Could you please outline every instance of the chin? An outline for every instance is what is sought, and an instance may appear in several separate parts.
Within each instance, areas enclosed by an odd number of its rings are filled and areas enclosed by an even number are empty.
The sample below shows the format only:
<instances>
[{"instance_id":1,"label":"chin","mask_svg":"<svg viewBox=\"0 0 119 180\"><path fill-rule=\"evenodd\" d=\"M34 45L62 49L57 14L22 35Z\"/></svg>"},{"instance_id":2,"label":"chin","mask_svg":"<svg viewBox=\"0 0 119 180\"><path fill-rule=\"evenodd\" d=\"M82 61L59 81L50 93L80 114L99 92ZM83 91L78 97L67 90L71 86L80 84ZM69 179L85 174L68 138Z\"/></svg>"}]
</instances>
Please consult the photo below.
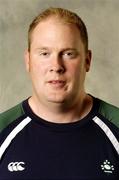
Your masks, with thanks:
<instances>
[{"instance_id":1,"label":"chin","mask_svg":"<svg viewBox=\"0 0 119 180\"><path fill-rule=\"evenodd\" d=\"M59 104L61 104L65 102L65 100L63 99L48 99L48 102Z\"/></svg>"},{"instance_id":2,"label":"chin","mask_svg":"<svg viewBox=\"0 0 119 180\"><path fill-rule=\"evenodd\" d=\"M47 102L58 103L64 103L66 100L66 96L65 98L63 97L50 97L46 99L49 101Z\"/></svg>"}]
</instances>

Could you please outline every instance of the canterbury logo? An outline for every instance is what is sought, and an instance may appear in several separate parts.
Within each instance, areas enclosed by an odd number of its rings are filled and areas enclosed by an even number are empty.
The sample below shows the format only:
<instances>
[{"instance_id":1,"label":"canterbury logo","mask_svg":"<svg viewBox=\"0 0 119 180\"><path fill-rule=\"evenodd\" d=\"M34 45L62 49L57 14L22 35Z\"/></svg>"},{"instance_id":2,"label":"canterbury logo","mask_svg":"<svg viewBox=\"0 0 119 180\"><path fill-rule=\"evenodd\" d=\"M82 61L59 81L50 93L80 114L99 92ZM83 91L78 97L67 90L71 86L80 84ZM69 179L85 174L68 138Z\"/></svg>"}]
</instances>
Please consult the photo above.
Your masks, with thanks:
<instances>
[{"instance_id":1,"label":"canterbury logo","mask_svg":"<svg viewBox=\"0 0 119 180\"><path fill-rule=\"evenodd\" d=\"M8 170L12 172L15 171L21 171L25 170L25 166L24 168L25 163L23 162L12 162L8 164Z\"/></svg>"}]
</instances>

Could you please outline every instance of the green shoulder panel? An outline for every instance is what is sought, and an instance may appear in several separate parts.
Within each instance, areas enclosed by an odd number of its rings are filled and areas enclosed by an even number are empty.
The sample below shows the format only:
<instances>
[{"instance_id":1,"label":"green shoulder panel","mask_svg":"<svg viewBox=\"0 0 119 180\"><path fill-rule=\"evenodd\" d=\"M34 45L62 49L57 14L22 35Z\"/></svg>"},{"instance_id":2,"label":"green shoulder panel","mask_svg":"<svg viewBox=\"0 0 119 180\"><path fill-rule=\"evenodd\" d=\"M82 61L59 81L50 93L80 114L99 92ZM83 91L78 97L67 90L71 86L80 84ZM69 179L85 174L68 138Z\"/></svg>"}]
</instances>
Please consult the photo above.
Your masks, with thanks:
<instances>
[{"instance_id":1,"label":"green shoulder panel","mask_svg":"<svg viewBox=\"0 0 119 180\"><path fill-rule=\"evenodd\" d=\"M0 114L0 132L8 125L13 121L24 114L24 111L22 107L22 103L19 104L12 108Z\"/></svg>"},{"instance_id":2,"label":"green shoulder panel","mask_svg":"<svg viewBox=\"0 0 119 180\"><path fill-rule=\"evenodd\" d=\"M117 126L118 128L119 126L119 108L115 106L101 100L100 103L99 113L109 120L111 122Z\"/></svg>"}]
</instances>

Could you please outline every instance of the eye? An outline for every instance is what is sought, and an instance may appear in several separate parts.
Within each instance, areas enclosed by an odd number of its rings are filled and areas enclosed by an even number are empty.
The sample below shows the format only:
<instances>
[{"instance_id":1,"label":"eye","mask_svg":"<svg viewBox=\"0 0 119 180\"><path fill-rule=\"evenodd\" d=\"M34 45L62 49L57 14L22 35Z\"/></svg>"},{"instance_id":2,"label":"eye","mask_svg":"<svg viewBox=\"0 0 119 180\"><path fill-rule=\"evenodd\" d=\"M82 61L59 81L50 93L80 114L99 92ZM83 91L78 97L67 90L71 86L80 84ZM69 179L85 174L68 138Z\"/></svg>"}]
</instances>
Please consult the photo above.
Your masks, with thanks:
<instances>
[{"instance_id":1,"label":"eye","mask_svg":"<svg viewBox=\"0 0 119 180\"><path fill-rule=\"evenodd\" d=\"M68 51L63 53L63 57L66 59L71 59L76 58L77 54L76 52L72 51Z\"/></svg>"},{"instance_id":2,"label":"eye","mask_svg":"<svg viewBox=\"0 0 119 180\"><path fill-rule=\"evenodd\" d=\"M46 51L47 52L40 52L39 55L44 57L48 57L50 54L50 53Z\"/></svg>"}]
</instances>

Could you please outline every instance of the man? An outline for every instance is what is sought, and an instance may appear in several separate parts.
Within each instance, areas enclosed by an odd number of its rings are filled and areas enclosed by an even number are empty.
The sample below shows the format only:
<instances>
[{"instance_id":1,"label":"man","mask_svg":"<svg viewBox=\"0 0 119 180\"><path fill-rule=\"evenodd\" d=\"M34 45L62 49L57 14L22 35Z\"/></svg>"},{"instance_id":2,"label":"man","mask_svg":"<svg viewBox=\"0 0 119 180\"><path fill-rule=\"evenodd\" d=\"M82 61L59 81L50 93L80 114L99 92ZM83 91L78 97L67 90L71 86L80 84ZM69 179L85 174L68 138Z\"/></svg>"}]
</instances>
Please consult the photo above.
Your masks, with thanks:
<instances>
[{"instance_id":1,"label":"man","mask_svg":"<svg viewBox=\"0 0 119 180\"><path fill-rule=\"evenodd\" d=\"M84 85L86 73L89 71L91 62L91 52L88 48L88 37L86 28L84 23L76 14L65 9L57 8L49 8L36 17L30 26L28 36L28 50L26 50L25 57L26 68L30 76L32 82L33 92L31 97L9 110L1 114L0 119L1 134L0 135L0 179L14 179L65 179L94 180L103 179L119 179L119 109L86 93Z\"/></svg>"}]
</instances>

